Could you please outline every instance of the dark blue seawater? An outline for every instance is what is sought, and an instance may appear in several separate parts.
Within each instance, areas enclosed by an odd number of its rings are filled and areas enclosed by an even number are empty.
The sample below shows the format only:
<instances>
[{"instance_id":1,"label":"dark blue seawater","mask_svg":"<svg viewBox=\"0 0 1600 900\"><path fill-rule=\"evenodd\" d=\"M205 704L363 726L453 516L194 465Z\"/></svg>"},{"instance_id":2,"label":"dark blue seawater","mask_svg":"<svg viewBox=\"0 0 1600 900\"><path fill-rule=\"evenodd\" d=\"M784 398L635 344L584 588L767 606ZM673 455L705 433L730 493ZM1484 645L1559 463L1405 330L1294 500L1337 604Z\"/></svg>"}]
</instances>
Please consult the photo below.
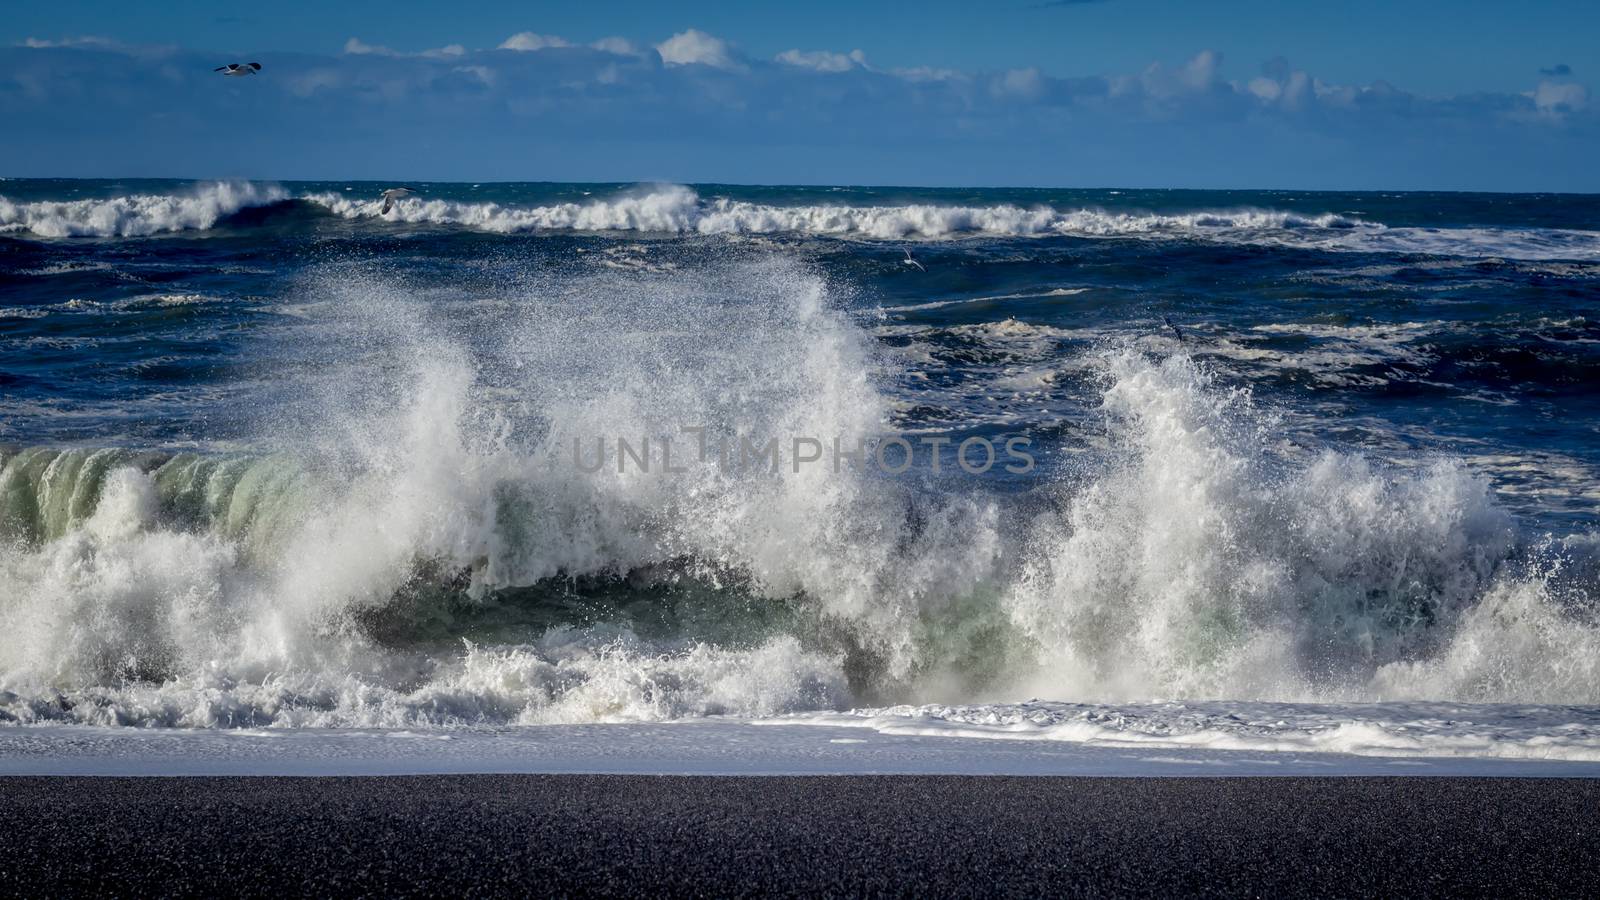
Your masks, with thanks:
<instances>
[{"instance_id":1,"label":"dark blue seawater","mask_svg":"<svg viewBox=\"0 0 1600 900\"><path fill-rule=\"evenodd\" d=\"M422 183L385 213L378 184L0 180L0 509L8 625L32 643L0 650L0 691L17 719L117 717L130 701L108 685L147 682L167 697L129 722L408 722L426 713L469 721L584 720L567 691L618 658L649 672L661 716L831 708L873 699L943 698L932 685L1036 685L1051 672L1062 698L1193 696L1269 698L1415 696L1594 703L1594 525L1600 509L1600 197L1578 195L955 189ZM908 437L918 449L908 472L765 472L583 473L568 446L684 435L684 425L759 440ZM696 645L789 679L752 693L689 689L711 677L684 660ZM1036 469L966 473L955 463L961 440L1028 438ZM1524 634L1484 633L1483 610L1522 590L1554 618ZM563 676L516 674L543 699L505 699L482 685L516 667L519 652ZM381 715L346 693L352 683L391 692ZM506 655L459 659L462 636ZM93 624L60 638L62 608Z\"/></svg>"}]
</instances>

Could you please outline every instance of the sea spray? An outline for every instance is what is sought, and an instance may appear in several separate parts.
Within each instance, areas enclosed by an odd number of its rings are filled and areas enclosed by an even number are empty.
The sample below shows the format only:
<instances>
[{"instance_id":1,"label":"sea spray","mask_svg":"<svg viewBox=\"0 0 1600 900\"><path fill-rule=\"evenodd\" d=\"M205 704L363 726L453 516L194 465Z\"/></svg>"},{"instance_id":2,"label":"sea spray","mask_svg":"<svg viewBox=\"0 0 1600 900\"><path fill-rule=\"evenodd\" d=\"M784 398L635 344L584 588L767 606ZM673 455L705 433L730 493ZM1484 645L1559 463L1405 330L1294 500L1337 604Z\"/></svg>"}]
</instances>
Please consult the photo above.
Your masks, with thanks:
<instances>
[{"instance_id":1,"label":"sea spray","mask_svg":"<svg viewBox=\"0 0 1600 900\"><path fill-rule=\"evenodd\" d=\"M305 393L315 427L301 432L302 468L318 490L295 502L294 528L274 532L275 556L218 554L238 544L225 516L158 516L115 547L102 547L93 534L74 535L87 559L117 562L114 571L89 573L104 590L84 592L82 583L57 584L47 559L66 539L21 546L11 615L68 633L76 627L34 604L46 593L90 593L86 601L136 609L158 635L133 647L114 634L94 656L150 660L131 668L145 682L252 684L269 673L300 686L311 709L362 721L362 697L419 717L406 685L446 685L461 675L455 646L412 648L404 635L372 633L396 598L450 595L492 605L514 588L591 574L628 574L678 559L687 582L741 585L718 593L728 605L802 603L811 610L802 637L753 635L733 647L704 647L695 633L661 636L624 655L607 649L607 625L584 643L595 665L550 668L544 696L579 689L574 672L607 679L610 665L638 666L640 654L713 661L770 646L793 647L777 657L808 669L806 677L748 671L758 701L698 701L695 682L661 708L761 712L839 701L847 669L865 692L880 678L904 680L919 666L912 628L922 608L991 571L997 549L992 505L962 497L907 518L908 487L856 474L820 471L793 477L707 471L682 481L585 475L540 453L572 428L648 429L676 409L703 421L863 433L881 419L864 339L824 301L822 285L787 263L767 262L722 273L755 294L707 304L681 281L656 283L649 315L640 316L638 295L614 295L614 281L590 284L586 318L528 305L524 333L493 326L504 343L462 353L459 321L446 329L396 287L339 273L319 286L341 300L320 335L330 367L316 370L323 388ZM57 709L100 711L111 669L64 645L51 651ZM149 551L162 551L177 541L200 541L212 566L180 566L167 580L118 582ZM485 403L486 382L514 374L537 413L521 423L551 440L529 442ZM721 354L721 383L687 362L718 347L703 342L732 328L745 337L743 358ZM27 682L42 663L15 647L3 661L14 683ZM405 365L346 369L356 345ZM170 624L210 618L201 639L173 636ZM205 481L195 460L183 460L168 483ZM684 331L685 315L713 318L704 330ZM440 580L443 592L419 589L418 577ZM256 721L267 712L234 710L236 720ZM794 686L786 700L760 684ZM93 621L105 611L79 608L74 614ZM274 508L270 494L246 505ZM589 352L603 338L611 354ZM213 717L191 709L177 718Z\"/></svg>"},{"instance_id":2,"label":"sea spray","mask_svg":"<svg viewBox=\"0 0 1600 900\"><path fill-rule=\"evenodd\" d=\"M1471 662L1428 662L1478 657L1486 643L1517 645L1541 676L1513 679L1532 699L1595 697L1582 648L1593 647L1597 634L1590 610L1550 603L1521 546L1513 521L1493 500L1486 483L1444 459L1415 471L1384 470L1355 455L1276 453L1274 434L1245 394L1220 387L1213 376L1184 355L1157 362L1131 352L1113 352L1106 360L1105 408L1112 449L1106 468L1064 491L1061 516L1042 516L1010 602L1014 617L1038 646L1042 667L1029 686L1045 696L1092 700L1222 696L1246 699L1364 699L1407 692L1402 670L1429 677L1406 696L1508 698L1503 685L1486 686ZM1505 616L1508 603L1525 611Z\"/></svg>"},{"instance_id":3,"label":"sea spray","mask_svg":"<svg viewBox=\"0 0 1600 900\"><path fill-rule=\"evenodd\" d=\"M574 435L667 433L688 422L745 434L876 434L894 414L899 363L845 310L847 290L800 260L748 250L694 268L524 267L511 285L471 296L337 259L309 269L296 289L305 326L263 337L281 398L261 413L255 453L147 454L122 450L10 449L3 460L8 543L0 551L0 713L12 720L201 726L459 725L776 714L873 702L1035 696L1094 700L1219 696L1271 699L1443 698L1594 702L1592 578L1540 569L1540 552L1476 476L1444 458L1405 471L1353 453L1286 445L1273 412L1185 353L1090 347L1059 363L1100 373L1101 417L1076 463L1059 479L1010 488L820 467L795 474L698 468L669 479L613 469L586 473L565 461ZM1059 334L1023 323L990 325L983 333L1055 347Z\"/></svg>"}]
</instances>

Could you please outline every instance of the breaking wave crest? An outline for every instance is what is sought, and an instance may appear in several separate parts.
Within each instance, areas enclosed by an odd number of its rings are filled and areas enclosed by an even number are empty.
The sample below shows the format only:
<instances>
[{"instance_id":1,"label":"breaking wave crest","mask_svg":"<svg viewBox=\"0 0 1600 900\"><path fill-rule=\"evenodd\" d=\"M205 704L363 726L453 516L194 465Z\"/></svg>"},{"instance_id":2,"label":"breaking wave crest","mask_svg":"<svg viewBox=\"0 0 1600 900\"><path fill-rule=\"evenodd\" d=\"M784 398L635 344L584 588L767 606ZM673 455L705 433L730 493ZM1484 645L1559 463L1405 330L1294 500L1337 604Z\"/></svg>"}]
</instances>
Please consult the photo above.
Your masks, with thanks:
<instances>
[{"instance_id":1,"label":"breaking wave crest","mask_svg":"<svg viewBox=\"0 0 1600 900\"><path fill-rule=\"evenodd\" d=\"M163 233L210 229L227 217L247 208L288 200L289 194L280 187L258 185L246 182L224 182L200 186L186 194L139 194L99 199L55 201L15 202L0 195L0 233L29 233L43 237L136 237Z\"/></svg>"},{"instance_id":2,"label":"breaking wave crest","mask_svg":"<svg viewBox=\"0 0 1600 900\"><path fill-rule=\"evenodd\" d=\"M1600 703L1595 541L1548 541L1522 532L1479 480L1449 462L1398 472L1340 453L1309 458L1274 441L1271 416L1183 355L1159 360L1128 350L1089 350L1104 382L1105 451L1058 481L1021 495L974 485L933 486L866 470L734 471L698 466L677 474L582 470L567 456L576 437L668 435L686 422L732 433L871 436L890 406L871 374L888 363L831 300L829 285L793 261L748 258L689 273L598 274L445 310L380 277L336 265L306 288L322 301L302 349L304 407L263 424L274 452L220 456L12 448L0 465L0 720L191 726L278 725L411 726L660 719L717 714L753 716L891 702L954 702L998 696L1093 701L1215 696L1278 701L1395 699Z\"/></svg>"},{"instance_id":3,"label":"breaking wave crest","mask_svg":"<svg viewBox=\"0 0 1600 900\"><path fill-rule=\"evenodd\" d=\"M383 214L381 202L325 193L304 198L346 218L378 218L399 222L459 226L499 233L555 230L767 235L794 234L880 240L930 240L967 237L1161 237L1266 246L1283 246L1339 252L1411 253L1459 257L1531 260L1600 259L1600 233L1555 229L1449 228L1396 228L1336 213L1308 214L1264 209L1207 210L1181 213L1120 212L1101 209L1057 209L1045 206L958 206L927 204L867 206L834 205L774 205L722 198L703 199L686 186L661 186L602 200L532 207L414 198L403 199Z\"/></svg>"},{"instance_id":4,"label":"breaking wave crest","mask_svg":"<svg viewBox=\"0 0 1600 900\"><path fill-rule=\"evenodd\" d=\"M501 234L559 231L724 235L806 235L868 240L933 240L968 237L1162 238L1346 252L1366 252L1528 260L1591 260L1600 258L1600 232L1544 228L1394 227L1339 213L1308 214L1270 209L1227 209L1164 213L1009 205L970 206L917 203L896 205L772 204L721 197L702 197L689 187L674 185L639 186L609 197L544 205L518 205L424 197L400 198L385 213L383 201L322 190L294 197L281 187L219 182L174 195L149 194L86 200L18 202L0 196L0 231L44 237L134 237L248 224L240 212L284 203L319 216L331 214L348 220L462 228Z\"/></svg>"},{"instance_id":5,"label":"breaking wave crest","mask_svg":"<svg viewBox=\"0 0 1600 900\"><path fill-rule=\"evenodd\" d=\"M460 225L500 233L553 229L718 234L770 234L787 233L889 239L971 236L1124 235L1203 229L1355 228L1364 224L1338 215L1303 216L1295 213L1255 210L1201 212L1178 215L1132 214L1087 210L1059 211L1046 207L1026 208L1008 205L976 207L923 204L888 206L812 205L782 206L719 198L704 200L686 186L662 186L605 200L532 207L409 198L399 202L385 215L380 201L354 199L330 193L308 195L307 199L347 218L380 217L402 222Z\"/></svg>"},{"instance_id":6,"label":"breaking wave crest","mask_svg":"<svg viewBox=\"0 0 1600 900\"><path fill-rule=\"evenodd\" d=\"M1130 353L1109 360L1105 407L1117 453L1092 480L1063 500L1061 516L1042 521L1012 596L1012 615L1038 647L1037 695L1093 700L1192 697L1316 700L1431 699L1594 703L1600 634L1595 617L1594 542L1583 539L1533 548L1481 479L1446 459L1414 471L1382 470L1361 457L1327 452L1306 461L1276 453L1271 420L1252 407L1247 394L1221 389L1208 374L1182 356L1157 364ZM1590 568L1577 579L1577 596L1560 597L1561 569L1575 558Z\"/></svg>"}]
</instances>

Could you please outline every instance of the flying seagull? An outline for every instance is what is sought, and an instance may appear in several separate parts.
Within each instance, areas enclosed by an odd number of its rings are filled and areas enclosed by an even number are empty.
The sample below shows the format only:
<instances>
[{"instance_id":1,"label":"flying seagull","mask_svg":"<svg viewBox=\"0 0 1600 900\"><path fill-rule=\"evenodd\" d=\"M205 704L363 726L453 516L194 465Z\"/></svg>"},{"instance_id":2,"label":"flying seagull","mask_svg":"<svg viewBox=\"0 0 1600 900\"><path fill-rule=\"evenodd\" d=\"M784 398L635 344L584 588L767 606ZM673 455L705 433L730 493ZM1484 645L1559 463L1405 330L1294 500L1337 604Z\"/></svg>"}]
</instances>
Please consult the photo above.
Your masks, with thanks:
<instances>
[{"instance_id":1,"label":"flying seagull","mask_svg":"<svg viewBox=\"0 0 1600 900\"><path fill-rule=\"evenodd\" d=\"M245 76L252 75L261 70L262 66L257 62L253 62L245 64L231 63L217 68L212 71L217 72L221 72L228 76Z\"/></svg>"},{"instance_id":2,"label":"flying seagull","mask_svg":"<svg viewBox=\"0 0 1600 900\"><path fill-rule=\"evenodd\" d=\"M415 192L410 189L404 188L393 188L386 190L382 193L383 205L380 211L380 215L387 214L393 207L395 201Z\"/></svg>"},{"instance_id":3,"label":"flying seagull","mask_svg":"<svg viewBox=\"0 0 1600 900\"><path fill-rule=\"evenodd\" d=\"M918 261L914 259L909 248L905 248L906 258L901 261L903 264L914 267L918 270L925 272L925 267Z\"/></svg>"}]
</instances>

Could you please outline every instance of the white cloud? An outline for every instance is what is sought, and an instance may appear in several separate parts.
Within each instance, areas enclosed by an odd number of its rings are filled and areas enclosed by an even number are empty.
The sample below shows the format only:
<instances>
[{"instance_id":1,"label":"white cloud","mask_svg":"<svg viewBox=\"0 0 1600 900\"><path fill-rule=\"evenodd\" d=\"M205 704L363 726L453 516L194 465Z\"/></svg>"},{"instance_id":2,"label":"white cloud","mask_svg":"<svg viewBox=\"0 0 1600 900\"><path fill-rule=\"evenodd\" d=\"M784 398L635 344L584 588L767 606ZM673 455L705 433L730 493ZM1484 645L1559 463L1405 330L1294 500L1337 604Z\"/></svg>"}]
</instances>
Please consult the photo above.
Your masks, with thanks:
<instances>
[{"instance_id":1,"label":"white cloud","mask_svg":"<svg viewBox=\"0 0 1600 900\"><path fill-rule=\"evenodd\" d=\"M1137 76L1108 76L1109 94L1114 97L1143 95L1158 100L1174 100L1190 94L1203 93L1218 84L1217 76L1222 56L1214 50L1202 50L1178 69L1173 69L1159 62L1153 63Z\"/></svg>"},{"instance_id":2,"label":"white cloud","mask_svg":"<svg viewBox=\"0 0 1600 900\"><path fill-rule=\"evenodd\" d=\"M629 56L636 56L641 55L640 48L627 39L613 36L600 39L590 45L594 49L618 55Z\"/></svg>"},{"instance_id":3,"label":"white cloud","mask_svg":"<svg viewBox=\"0 0 1600 900\"><path fill-rule=\"evenodd\" d=\"M108 38L96 36L88 36L68 37L57 40L49 40L36 38L31 36L22 41L22 46L29 48L38 49L77 47L117 47L116 42Z\"/></svg>"},{"instance_id":4,"label":"white cloud","mask_svg":"<svg viewBox=\"0 0 1600 900\"><path fill-rule=\"evenodd\" d=\"M1261 100L1268 102L1276 101L1282 94L1283 90L1282 86L1278 81L1264 77L1259 77L1250 81L1246 86L1247 90Z\"/></svg>"},{"instance_id":5,"label":"white cloud","mask_svg":"<svg viewBox=\"0 0 1600 900\"><path fill-rule=\"evenodd\" d=\"M365 55L398 56L397 51L385 46L368 44L355 37L350 37L344 45L343 53L353 55Z\"/></svg>"},{"instance_id":6,"label":"white cloud","mask_svg":"<svg viewBox=\"0 0 1600 900\"><path fill-rule=\"evenodd\" d=\"M1342 108L1348 108L1353 106L1360 95L1361 91L1355 87L1326 83L1318 79L1313 79L1313 93L1319 105Z\"/></svg>"},{"instance_id":7,"label":"white cloud","mask_svg":"<svg viewBox=\"0 0 1600 900\"><path fill-rule=\"evenodd\" d=\"M924 66L917 67L892 69L893 74L907 81L916 83L929 82L963 81L969 78L965 73L955 69Z\"/></svg>"},{"instance_id":8,"label":"white cloud","mask_svg":"<svg viewBox=\"0 0 1600 900\"><path fill-rule=\"evenodd\" d=\"M500 44L498 49L522 51L536 51L549 48L562 48L571 46L566 40L558 36L550 35L543 35L530 31L526 31L512 35Z\"/></svg>"},{"instance_id":9,"label":"white cloud","mask_svg":"<svg viewBox=\"0 0 1600 900\"><path fill-rule=\"evenodd\" d=\"M352 36L344 45L343 52L349 55L365 55L404 58L452 59L465 56L467 52L463 45L453 44L438 48L424 50L418 53L410 53L402 52L386 46L370 44Z\"/></svg>"},{"instance_id":10,"label":"white cloud","mask_svg":"<svg viewBox=\"0 0 1600 900\"><path fill-rule=\"evenodd\" d=\"M1540 82L1534 91L1529 95L1540 113L1549 116L1559 116L1567 113L1580 111L1586 107L1588 102L1588 91L1582 84L1546 80Z\"/></svg>"},{"instance_id":11,"label":"white cloud","mask_svg":"<svg viewBox=\"0 0 1600 900\"><path fill-rule=\"evenodd\" d=\"M297 96L306 97L323 90L333 90L341 86L343 82L338 72L332 69L324 68L315 68L290 79L289 84L291 92Z\"/></svg>"},{"instance_id":12,"label":"white cloud","mask_svg":"<svg viewBox=\"0 0 1600 900\"><path fill-rule=\"evenodd\" d=\"M1241 87L1233 82L1234 89L1250 94L1266 105L1274 105L1290 110L1300 108L1309 96L1320 95L1328 90L1330 86L1314 84L1306 72L1296 70L1274 77L1264 76L1253 79Z\"/></svg>"},{"instance_id":13,"label":"white cloud","mask_svg":"<svg viewBox=\"0 0 1600 900\"><path fill-rule=\"evenodd\" d=\"M1010 70L992 84L992 89L996 96L1010 96L1022 98L1034 98L1042 92L1044 83L1042 73L1036 67Z\"/></svg>"},{"instance_id":14,"label":"white cloud","mask_svg":"<svg viewBox=\"0 0 1600 900\"><path fill-rule=\"evenodd\" d=\"M1201 91L1210 87L1216 80L1221 60L1221 54L1211 50L1204 50L1191 59L1179 73L1179 80L1186 87L1194 91Z\"/></svg>"},{"instance_id":15,"label":"white cloud","mask_svg":"<svg viewBox=\"0 0 1600 900\"><path fill-rule=\"evenodd\" d=\"M496 81L495 73L487 67L475 65L457 66L454 71L471 76L484 85L491 87L495 85Z\"/></svg>"},{"instance_id":16,"label":"white cloud","mask_svg":"<svg viewBox=\"0 0 1600 900\"><path fill-rule=\"evenodd\" d=\"M848 71L856 67L867 68L866 58L862 50L856 49L847 54L824 51L802 51L795 48L778 54L774 61L787 65L812 69L819 72L835 73Z\"/></svg>"},{"instance_id":17,"label":"white cloud","mask_svg":"<svg viewBox=\"0 0 1600 900\"><path fill-rule=\"evenodd\" d=\"M738 69L742 68L734 52L726 42L709 34L692 28L674 35L655 47L665 64L672 65L700 64L723 69Z\"/></svg>"}]
</instances>

